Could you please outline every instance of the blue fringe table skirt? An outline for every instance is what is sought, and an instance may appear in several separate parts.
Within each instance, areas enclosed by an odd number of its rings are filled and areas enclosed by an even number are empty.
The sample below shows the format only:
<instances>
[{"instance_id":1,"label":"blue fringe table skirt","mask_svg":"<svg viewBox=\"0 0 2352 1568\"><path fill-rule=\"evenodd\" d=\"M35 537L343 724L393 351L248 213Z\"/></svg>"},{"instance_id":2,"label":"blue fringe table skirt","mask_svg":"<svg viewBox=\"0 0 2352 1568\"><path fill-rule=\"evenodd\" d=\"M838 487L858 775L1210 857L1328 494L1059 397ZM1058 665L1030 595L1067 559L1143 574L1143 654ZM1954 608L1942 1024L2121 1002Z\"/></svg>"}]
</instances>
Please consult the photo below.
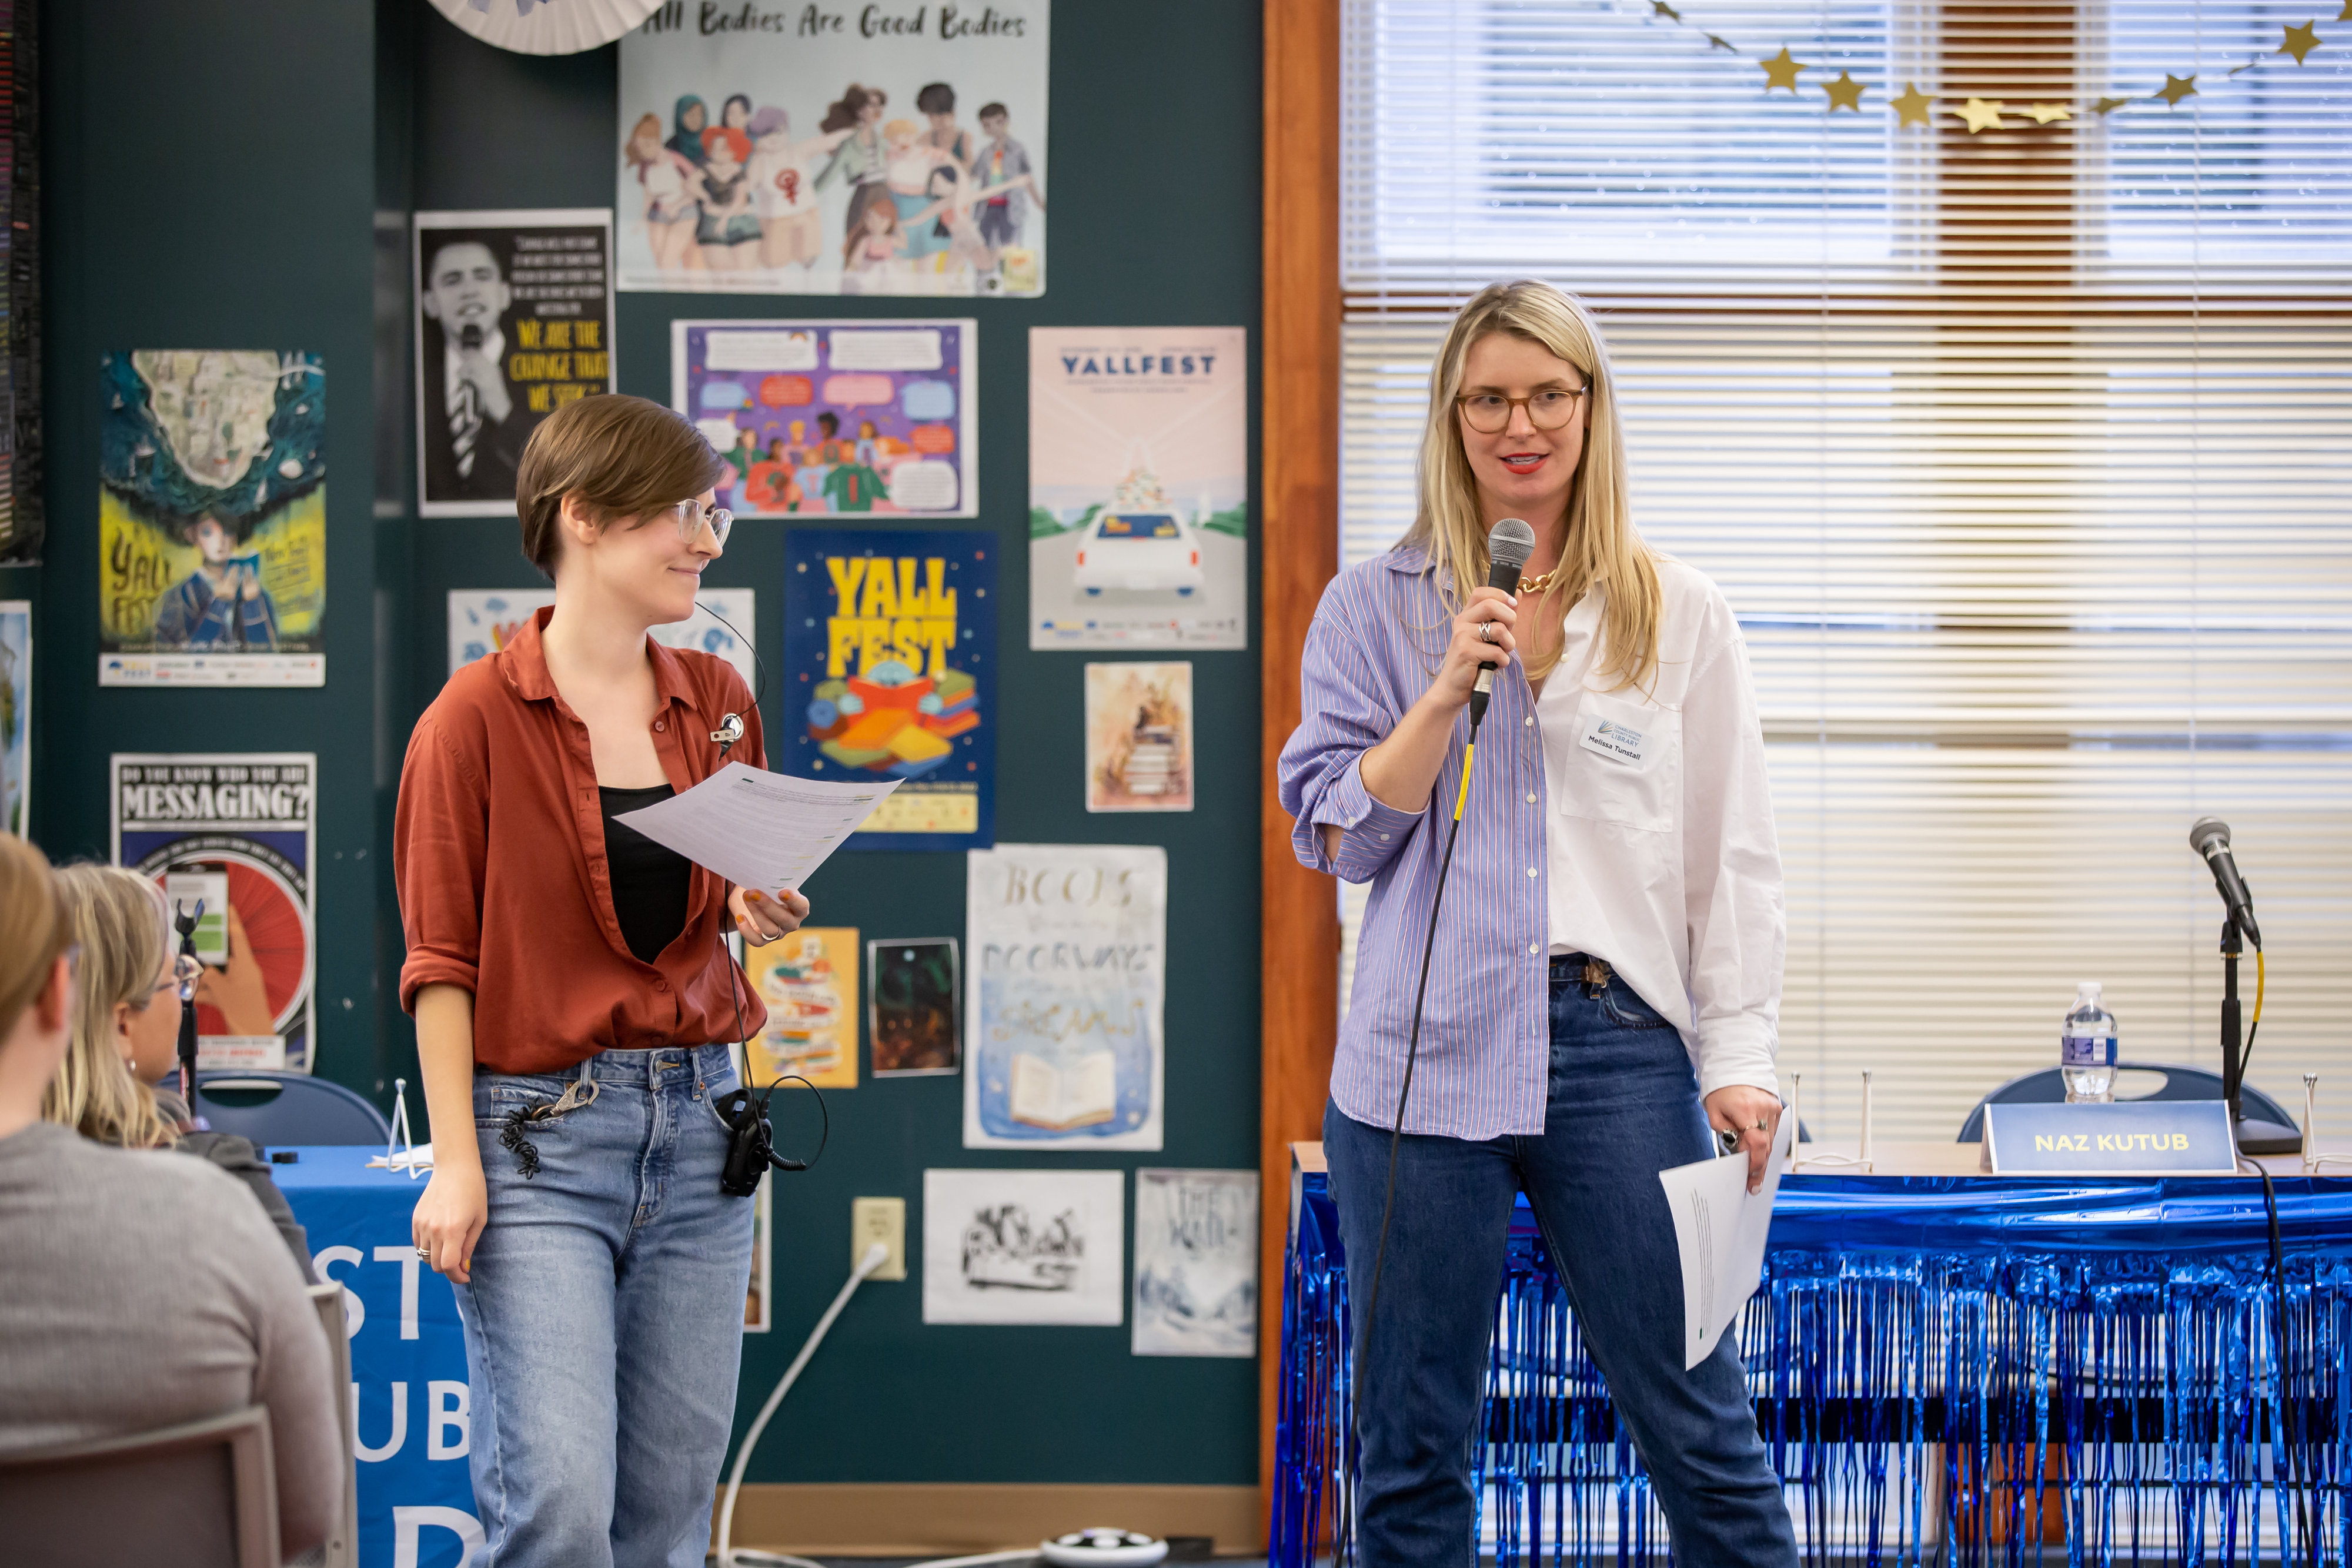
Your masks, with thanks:
<instances>
[{"instance_id":1,"label":"blue fringe table skirt","mask_svg":"<svg viewBox=\"0 0 2352 1568\"><path fill-rule=\"evenodd\" d=\"M1781 1185L1762 1282L1737 1328L1757 1414L1809 1564L2296 1563L2352 1568L2345 1481L2352 1429L2352 1181L2276 1180L2284 1271L2273 1276L2263 1188L2253 1178L2119 1180L1796 1176ZM1514 1221L1472 1471L1479 1490L1480 1549L1499 1565L1670 1563L1664 1521L1522 1198ZM1287 1249L1270 1563L1276 1568L1354 1563L1346 1502L1352 1479L1348 1273L1326 1176L1298 1176Z\"/></svg>"}]
</instances>

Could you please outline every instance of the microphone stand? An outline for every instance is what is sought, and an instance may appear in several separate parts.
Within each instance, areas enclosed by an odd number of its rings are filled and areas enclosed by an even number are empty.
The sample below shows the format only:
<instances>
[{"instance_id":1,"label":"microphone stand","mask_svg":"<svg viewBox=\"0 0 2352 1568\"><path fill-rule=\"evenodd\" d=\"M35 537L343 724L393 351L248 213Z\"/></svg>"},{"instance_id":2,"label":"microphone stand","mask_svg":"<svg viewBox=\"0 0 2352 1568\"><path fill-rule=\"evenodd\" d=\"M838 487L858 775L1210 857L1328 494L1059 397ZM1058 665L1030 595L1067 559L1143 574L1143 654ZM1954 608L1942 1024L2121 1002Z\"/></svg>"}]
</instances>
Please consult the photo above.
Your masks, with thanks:
<instances>
[{"instance_id":1,"label":"microphone stand","mask_svg":"<svg viewBox=\"0 0 2352 1568\"><path fill-rule=\"evenodd\" d=\"M2219 950L2224 961L2224 990L2221 1012L2221 1042L2222 1089L2239 1150L2246 1155L2296 1155L2303 1151L2302 1134L2295 1129L2263 1118L2247 1118L2242 1106L2244 1063L2239 975L2243 938L2234 910L2226 909Z\"/></svg>"}]
</instances>

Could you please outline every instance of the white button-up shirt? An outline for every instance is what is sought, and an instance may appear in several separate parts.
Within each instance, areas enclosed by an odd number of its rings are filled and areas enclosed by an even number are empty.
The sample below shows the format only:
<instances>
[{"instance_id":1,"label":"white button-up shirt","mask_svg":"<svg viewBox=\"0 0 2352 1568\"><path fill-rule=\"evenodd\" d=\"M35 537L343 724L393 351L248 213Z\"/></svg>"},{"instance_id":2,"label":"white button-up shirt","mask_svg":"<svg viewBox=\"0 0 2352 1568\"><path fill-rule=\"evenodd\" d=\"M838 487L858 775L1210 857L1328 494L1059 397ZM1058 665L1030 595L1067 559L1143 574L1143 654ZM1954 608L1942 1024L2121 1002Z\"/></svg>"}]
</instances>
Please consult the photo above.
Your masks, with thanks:
<instances>
[{"instance_id":1,"label":"white button-up shirt","mask_svg":"<svg viewBox=\"0 0 2352 1568\"><path fill-rule=\"evenodd\" d=\"M1760 728L1741 633L1728 604L1711 580L1676 559L1660 557L1660 661L1644 686L1609 690L1598 674L1603 595L1596 589L1569 612L1561 659L1546 679L1536 706L1544 758L1549 951L1601 956L1680 1032L1696 1062L1702 1095L1733 1083L1776 1090L1774 1061L1785 946L1782 880Z\"/></svg>"}]
</instances>

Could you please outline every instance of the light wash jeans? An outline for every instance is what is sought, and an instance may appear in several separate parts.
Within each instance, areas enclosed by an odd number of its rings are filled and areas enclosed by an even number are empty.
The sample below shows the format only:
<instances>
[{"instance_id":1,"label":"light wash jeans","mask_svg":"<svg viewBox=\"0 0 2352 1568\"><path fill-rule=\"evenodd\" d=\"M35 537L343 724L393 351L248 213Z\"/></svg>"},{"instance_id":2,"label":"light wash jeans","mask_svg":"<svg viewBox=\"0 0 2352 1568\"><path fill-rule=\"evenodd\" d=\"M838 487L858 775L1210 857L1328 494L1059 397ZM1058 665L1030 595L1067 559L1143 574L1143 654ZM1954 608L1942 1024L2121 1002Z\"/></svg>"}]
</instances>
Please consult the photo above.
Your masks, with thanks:
<instances>
[{"instance_id":1,"label":"light wash jeans","mask_svg":"<svg viewBox=\"0 0 2352 1568\"><path fill-rule=\"evenodd\" d=\"M455 1288L467 1348L471 1421L470 1470L486 1539L470 1568L701 1568L709 1543L713 1494L733 1421L755 1200L722 1196L719 1185L727 1136L709 1103L739 1085L726 1046L708 1047L605 1051L583 1064L595 1097L557 1116L524 1123L519 1139L506 1139L511 1112L559 1101L582 1074L476 1076L476 1129L488 1190L488 1219L471 1260L472 1283Z\"/></svg>"},{"instance_id":2,"label":"light wash jeans","mask_svg":"<svg viewBox=\"0 0 2352 1568\"><path fill-rule=\"evenodd\" d=\"M1731 1334L1696 1369L1683 1370L1681 1279L1672 1216L1656 1172L1706 1156L1714 1145L1679 1033L1618 977L1587 996L1579 958L1551 965L1549 1099L1543 1134L1477 1141L1407 1134L1400 1143L1396 1196L1375 1325L1360 1308L1356 1322L1356 1397L1363 1445L1358 1561L1370 1568L1468 1568L1477 1561L1468 1453L1483 1397L1515 1192L1522 1187L1560 1273L1588 1349L1647 1469L1681 1568L1763 1568L1797 1563L1791 1521L1760 1438ZM1330 1105L1324 1119L1325 1146L1354 1301L1369 1305L1389 1167L1390 1132L1355 1122Z\"/></svg>"}]
</instances>

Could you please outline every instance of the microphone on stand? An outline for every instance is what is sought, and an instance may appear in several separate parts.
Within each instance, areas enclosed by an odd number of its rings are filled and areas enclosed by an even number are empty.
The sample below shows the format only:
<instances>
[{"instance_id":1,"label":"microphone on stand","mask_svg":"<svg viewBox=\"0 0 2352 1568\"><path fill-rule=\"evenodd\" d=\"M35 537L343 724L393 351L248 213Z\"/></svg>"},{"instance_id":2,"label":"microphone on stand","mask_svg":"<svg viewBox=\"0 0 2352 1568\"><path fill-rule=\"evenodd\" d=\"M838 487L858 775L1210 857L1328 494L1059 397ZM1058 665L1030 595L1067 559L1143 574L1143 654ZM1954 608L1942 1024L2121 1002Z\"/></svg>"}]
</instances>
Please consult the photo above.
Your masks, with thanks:
<instances>
[{"instance_id":1,"label":"microphone on stand","mask_svg":"<svg viewBox=\"0 0 2352 1568\"><path fill-rule=\"evenodd\" d=\"M2219 818L2204 817L2193 823L2189 834L2190 846L2209 863L2223 903L2252 946L2259 951L2263 942L2252 909L2251 894L2233 862L2230 827Z\"/></svg>"},{"instance_id":2,"label":"microphone on stand","mask_svg":"<svg viewBox=\"0 0 2352 1568\"><path fill-rule=\"evenodd\" d=\"M1516 597L1521 575L1536 544L1531 526L1517 517L1499 519L1489 533L1490 572L1487 585ZM1483 666L1475 681L1469 704L1473 730L1482 723L1491 695L1495 665Z\"/></svg>"}]
</instances>

